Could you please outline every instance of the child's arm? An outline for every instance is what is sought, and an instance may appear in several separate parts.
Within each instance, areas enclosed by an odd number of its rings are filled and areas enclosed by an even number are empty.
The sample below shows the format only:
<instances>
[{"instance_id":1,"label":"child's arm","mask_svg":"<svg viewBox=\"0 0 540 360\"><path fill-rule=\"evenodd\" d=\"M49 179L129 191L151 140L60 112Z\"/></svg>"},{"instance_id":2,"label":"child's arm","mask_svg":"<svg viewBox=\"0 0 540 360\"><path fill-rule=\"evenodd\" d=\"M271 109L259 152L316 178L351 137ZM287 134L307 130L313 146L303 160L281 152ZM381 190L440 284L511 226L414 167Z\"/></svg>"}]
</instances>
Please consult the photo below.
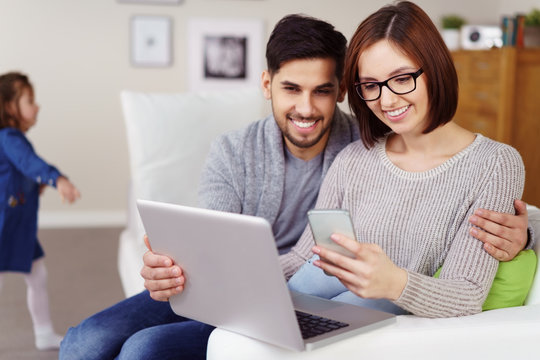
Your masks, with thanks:
<instances>
[{"instance_id":1,"label":"child's arm","mask_svg":"<svg viewBox=\"0 0 540 360\"><path fill-rule=\"evenodd\" d=\"M76 199L80 198L80 192L67 178L63 176L59 176L56 182L58 191L60 195L63 203L66 199L69 203L73 203Z\"/></svg>"},{"instance_id":2,"label":"child's arm","mask_svg":"<svg viewBox=\"0 0 540 360\"><path fill-rule=\"evenodd\" d=\"M36 154L31 144L19 130L11 129L1 136L2 145L9 160L18 170L26 176L36 181L40 186L47 185L57 187L62 200L66 199L71 203L80 197L80 193L69 180L58 171L55 167L48 164ZM41 187L40 191L44 190Z\"/></svg>"}]
</instances>

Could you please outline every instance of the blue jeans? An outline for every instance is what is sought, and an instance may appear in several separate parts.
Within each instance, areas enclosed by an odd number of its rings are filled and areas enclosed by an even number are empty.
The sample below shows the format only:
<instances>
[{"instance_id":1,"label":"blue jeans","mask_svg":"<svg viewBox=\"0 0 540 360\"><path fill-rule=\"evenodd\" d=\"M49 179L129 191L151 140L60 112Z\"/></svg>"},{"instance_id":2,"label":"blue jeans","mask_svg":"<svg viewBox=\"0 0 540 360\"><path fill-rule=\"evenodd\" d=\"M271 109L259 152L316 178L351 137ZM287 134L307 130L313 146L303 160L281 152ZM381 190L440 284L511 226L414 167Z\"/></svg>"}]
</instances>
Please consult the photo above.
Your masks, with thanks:
<instances>
[{"instance_id":1,"label":"blue jeans","mask_svg":"<svg viewBox=\"0 0 540 360\"><path fill-rule=\"evenodd\" d=\"M59 360L90 360L127 359L132 360L143 359L147 360L156 359L205 359L208 339L214 327L176 315L171 309L169 303L154 301L149 295L148 290L124 300L84 320L77 326L69 329L61 344L59 356Z\"/></svg>"},{"instance_id":2,"label":"blue jeans","mask_svg":"<svg viewBox=\"0 0 540 360\"><path fill-rule=\"evenodd\" d=\"M407 311L399 307L392 302L386 299L367 299L359 297L350 291L334 276L329 276L325 274L323 270L313 265L313 261L319 258L315 255L305 263L289 280L288 285L289 289L299 292L311 295L364 307L382 311L398 315L409 313Z\"/></svg>"}]
</instances>

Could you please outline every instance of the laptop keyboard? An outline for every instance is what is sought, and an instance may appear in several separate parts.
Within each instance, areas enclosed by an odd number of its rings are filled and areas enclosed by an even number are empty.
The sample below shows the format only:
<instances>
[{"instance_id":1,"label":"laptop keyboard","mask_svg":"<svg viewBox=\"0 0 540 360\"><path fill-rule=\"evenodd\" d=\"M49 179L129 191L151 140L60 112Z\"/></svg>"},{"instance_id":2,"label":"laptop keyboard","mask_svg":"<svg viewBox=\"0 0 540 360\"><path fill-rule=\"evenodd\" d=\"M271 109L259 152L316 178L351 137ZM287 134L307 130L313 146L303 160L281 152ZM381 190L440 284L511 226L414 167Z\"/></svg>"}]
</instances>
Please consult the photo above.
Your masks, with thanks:
<instances>
[{"instance_id":1,"label":"laptop keyboard","mask_svg":"<svg viewBox=\"0 0 540 360\"><path fill-rule=\"evenodd\" d=\"M303 339L307 339L332 331L345 327L349 326L349 324L314 315L302 312L295 310L297 318L299 324Z\"/></svg>"}]
</instances>

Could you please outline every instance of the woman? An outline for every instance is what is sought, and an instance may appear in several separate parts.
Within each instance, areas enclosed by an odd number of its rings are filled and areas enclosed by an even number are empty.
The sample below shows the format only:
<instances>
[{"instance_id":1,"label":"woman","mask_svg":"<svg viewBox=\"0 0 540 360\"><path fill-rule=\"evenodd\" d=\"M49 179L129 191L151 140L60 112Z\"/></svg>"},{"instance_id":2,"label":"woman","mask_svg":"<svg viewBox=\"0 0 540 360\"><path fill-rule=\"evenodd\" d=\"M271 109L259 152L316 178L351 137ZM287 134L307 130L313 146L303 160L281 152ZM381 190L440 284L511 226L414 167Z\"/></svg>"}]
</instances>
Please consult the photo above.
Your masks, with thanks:
<instances>
[{"instance_id":1,"label":"woman","mask_svg":"<svg viewBox=\"0 0 540 360\"><path fill-rule=\"evenodd\" d=\"M360 304L395 313L409 313L429 317L459 316L480 312L497 270L498 262L482 249L482 244L469 234L468 219L478 207L513 214L513 199L521 197L524 183L524 167L518 152L509 146L470 132L452 121L457 106L458 88L457 76L451 56L436 28L425 12L411 2L403 2L383 7L361 23L351 40L346 58L345 79L348 85L349 104L360 124L362 141L351 144L338 155L323 183L316 208L344 208L350 211L359 243L334 233L332 240L356 254L356 259L351 259L313 244L311 233L307 228L293 252L307 259L311 250L317 255L305 264L288 282L291 289L338 300ZM440 278L433 278L434 273L442 266ZM334 276L326 276L320 269Z\"/></svg>"}]
</instances>

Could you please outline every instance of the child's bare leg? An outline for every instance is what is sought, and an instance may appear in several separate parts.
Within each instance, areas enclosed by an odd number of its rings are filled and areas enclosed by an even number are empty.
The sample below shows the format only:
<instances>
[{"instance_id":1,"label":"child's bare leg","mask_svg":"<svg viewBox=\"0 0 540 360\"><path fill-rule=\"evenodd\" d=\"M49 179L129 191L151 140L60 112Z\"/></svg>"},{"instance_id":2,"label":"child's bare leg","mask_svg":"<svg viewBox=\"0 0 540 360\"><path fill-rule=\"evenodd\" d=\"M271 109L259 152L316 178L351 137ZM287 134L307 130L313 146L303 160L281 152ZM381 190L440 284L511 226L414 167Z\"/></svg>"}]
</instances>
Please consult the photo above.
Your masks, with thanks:
<instances>
[{"instance_id":1,"label":"child's bare leg","mask_svg":"<svg viewBox=\"0 0 540 360\"><path fill-rule=\"evenodd\" d=\"M48 295L47 290L47 273L43 259L37 259L32 265L31 272L24 277L27 285L27 302L29 310L33 323L35 336L36 346L39 350L50 349L55 349L59 348L62 337L54 332L50 316Z\"/></svg>"}]
</instances>

